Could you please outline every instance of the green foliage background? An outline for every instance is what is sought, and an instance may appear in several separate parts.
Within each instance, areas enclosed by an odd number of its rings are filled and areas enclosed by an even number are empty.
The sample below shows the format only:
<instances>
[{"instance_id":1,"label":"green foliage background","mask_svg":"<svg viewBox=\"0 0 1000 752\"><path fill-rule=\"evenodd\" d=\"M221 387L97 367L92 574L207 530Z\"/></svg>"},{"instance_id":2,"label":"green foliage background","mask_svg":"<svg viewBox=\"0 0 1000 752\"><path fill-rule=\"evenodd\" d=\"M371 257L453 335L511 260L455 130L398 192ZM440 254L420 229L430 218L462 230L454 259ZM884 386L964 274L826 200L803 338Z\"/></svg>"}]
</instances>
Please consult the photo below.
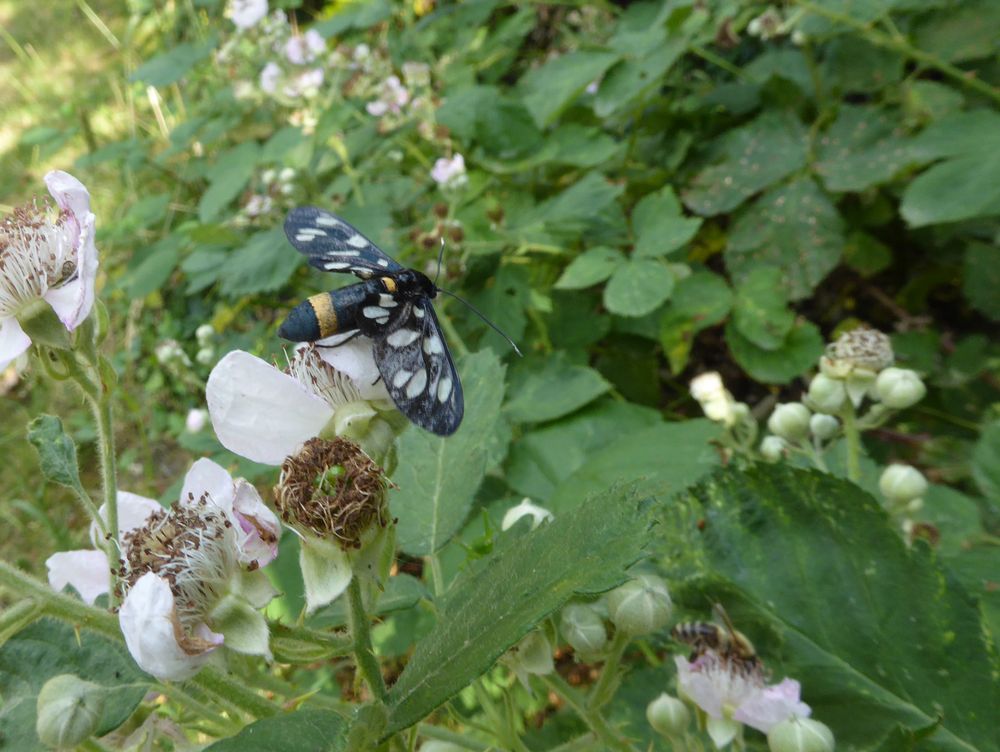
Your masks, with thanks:
<instances>
[{"instance_id":1,"label":"green foliage background","mask_svg":"<svg viewBox=\"0 0 1000 752\"><path fill-rule=\"evenodd\" d=\"M720 599L775 670L802 680L807 700L846 749L996 749L1000 466L1000 359L994 333L1000 317L1000 112L1000 6L990 0L802 0L777 4L785 26L766 40L747 29L768 5L744 0L580 4L458 3L277 3L346 53L313 99L266 95L256 83L267 53L236 33L216 0L51 3L39 10L0 0L3 124L0 134L0 198L11 207L39 192L45 169L65 168L91 188L98 219L102 293L110 309L122 390L121 485L171 501L192 454L208 454L267 487L274 471L233 458L209 434L184 431L184 414L201 403L211 361L198 363L195 330L211 322L215 358L236 347L278 357L277 324L300 298L348 281L308 270L279 231L286 207L313 202L346 216L402 263L432 272L440 238L447 240L441 285L466 295L526 351L523 360L454 300L438 302L469 393L465 428L446 442L409 429L400 441L394 506L403 553L441 558L440 580L402 584L376 633L380 653L402 671L388 719L370 721L373 736L409 725L450 698L573 592L596 592L621 574L644 550L677 585L680 608L702 616ZM797 398L826 341L857 320L891 332L900 365L919 371L931 387L928 400L867 440L868 477L892 458L917 463L934 483L921 516L940 536L906 549L872 497L845 481L784 469L721 470L711 442L718 434L686 393L691 376L715 368L740 400L763 405ZM42 484L24 439L26 419L59 409L87 467L94 456L85 416L71 396L28 373L6 386L0 440L11 458L0 471L5 557L39 572L46 552L72 548L87 535L60 489ZM447 616L488 590L497 573L560 598L511 604L514 624L425 687L419 666L456 653L461 638L426 608L430 599ZM414 60L430 66L425 109L381 121L365 110L377 93L349 61L363 42L387 74ZM650 743L640 710L670 682L665 634L638 650L608 715ZM501 513L526 495L556 513L550 542L530 537L493 549ZM302 606L291 541L274 572L285 594L274 616L296 615ZM531 750L553 747L581 725L564 710L524 737ZM469 184L443 192L429 177L433 162L456 152L465 156ZM269 213L247 216L249 197L269 190L262 174L288 168L296 173ZM651 497L658 510L650 541L621 516L624 500ZM343 721L312 709L304 720L333 739L347 739ZM191 362L164 368L154 353L169 338L178 341ZM466 693L449 705L450 721L475 719ZM334 672L320 669L311 680L334 693ZM524 569L526 559L544 564L557 583ZM488 554L512 569L476 569ZM485 611L468 628L492 625L499 613ZM334 610L317 615L316 625L340 623ZM637 482L630 496L615 483Z\"/></svg>"}]
</instances>

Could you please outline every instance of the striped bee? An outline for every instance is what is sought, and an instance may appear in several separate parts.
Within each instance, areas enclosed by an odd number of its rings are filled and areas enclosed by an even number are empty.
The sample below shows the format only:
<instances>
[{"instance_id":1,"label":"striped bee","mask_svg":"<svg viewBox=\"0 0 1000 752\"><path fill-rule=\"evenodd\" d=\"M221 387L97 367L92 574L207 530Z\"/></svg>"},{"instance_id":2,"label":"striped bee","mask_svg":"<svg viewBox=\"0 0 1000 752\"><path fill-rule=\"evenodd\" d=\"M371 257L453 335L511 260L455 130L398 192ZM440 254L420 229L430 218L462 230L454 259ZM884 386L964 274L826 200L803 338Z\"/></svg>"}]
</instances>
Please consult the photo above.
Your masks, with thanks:
<instances>
[{"instance_id":1,"label":"striped bee","mask_svg":"<svg viewBox=\"0 0 1000 752\"><path fill-rule=\"evenodd\" d=\"M300 343L335 338L324 344L337 345L363 334L374 341L374 360L395 406L413 423L437 435L448 436L457 431L464 414L463 389L431 302L441 290L426 275L397 263L345 220L316 207L297 207L290 212L283 227L291 245L308 257L310 265L324 271L351 272L363 282L310 297L292 310L277 332L283 338Z\"/></svg>"},{"instance_id":2,"label":"striped bee","mask_svg":"<svg viewBox=\"0 0 1000 752\"><path fill-rule=\"evenodd\" d=\"M690 660L693 661L710 650L724 660L737 663L751 670L759 665L759 659L751 642L743 633L736 630L721 604L716 603L713 609L725 626L712 622L693 622L679 623L672 628L671 635L676 641L689 645L693 648Z\"/></svg>"}]
</instances>

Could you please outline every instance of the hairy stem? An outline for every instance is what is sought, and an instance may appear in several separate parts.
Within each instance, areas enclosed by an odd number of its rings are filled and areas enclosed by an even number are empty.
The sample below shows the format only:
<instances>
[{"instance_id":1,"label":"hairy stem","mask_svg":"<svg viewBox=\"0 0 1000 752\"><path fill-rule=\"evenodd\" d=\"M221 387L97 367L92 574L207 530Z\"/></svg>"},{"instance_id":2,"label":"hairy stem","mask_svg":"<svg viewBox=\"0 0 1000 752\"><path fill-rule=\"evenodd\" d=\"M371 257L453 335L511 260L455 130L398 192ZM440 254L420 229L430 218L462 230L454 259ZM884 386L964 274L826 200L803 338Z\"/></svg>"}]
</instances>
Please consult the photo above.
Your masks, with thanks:
<instances>
[{"instance_id":1,"label":"hairy stem","mask_svg":"<svg viewBox=\"0 0 1000 752\"><path fill-rule=\"evenodd\" d=\"M360 582L357 577L353 577L348 587L349 605L349 626L354 645L354 652L357 668L368 685L372 693L380 702L385 703L387 699L387 692L378 662L373 652L369 618L364 607Z\"/></svg>"},{"instance_id":2,"label":"hairy stem","mask_svg":"<svg viewBox=\"0 0 1000 752\"><path fill-rule=\"evenodd\" d=\"M841 414L845 441L847 478L853 482L858 483L861 477L860 466L861 445L860 432L857 425L856 414L853 404L849 399Z\"/></svg>"},{"instance_id":3,"label":"hairy stem","mask_svg":"<svg viewBox=\"0 0 1000 752\"><path fill-rule=\"evenodd\" d=\"M601 671L600 677L593 687L587 699L587 707L592 711L598 710L610 700L616 688L618 671L621 659L630 640L622 631L617 631L612 641L607 658Z\"/></svg>"},{"instance_id":4,"label":"hairy stem","mask_svg":"<svg viewBox=\"0 0 1000 752\"><path fill-rule=\"evenodd\" d=\"M557 672L539 677L549 689L559 695L601 741L604 748L621 752L635 752L634 748L623 738L619 736L603 717L599 711L589 708L579 692L568 684Z\"/></svg>"}]
</instances>

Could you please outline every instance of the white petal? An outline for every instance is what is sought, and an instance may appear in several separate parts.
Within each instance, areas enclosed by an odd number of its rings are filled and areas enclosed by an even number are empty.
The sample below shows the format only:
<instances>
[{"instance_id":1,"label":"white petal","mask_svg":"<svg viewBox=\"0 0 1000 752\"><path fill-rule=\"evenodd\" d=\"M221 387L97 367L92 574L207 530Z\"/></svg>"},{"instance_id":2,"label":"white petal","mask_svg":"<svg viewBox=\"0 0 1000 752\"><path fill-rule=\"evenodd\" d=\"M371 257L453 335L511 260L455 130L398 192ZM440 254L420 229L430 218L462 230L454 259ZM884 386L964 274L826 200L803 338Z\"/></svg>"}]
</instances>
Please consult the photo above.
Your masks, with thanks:
<instances>
[{"instance_id":1,"label":"white petal","mask_svg":"<svg viewBox=\"0 0 1000 752\"><path fill-rule=\"evenodd\" d=\"M139 495L124 491L118 491L117 498L118 537L120 541L125 534L146 524L149 517L164 508L156 500ZM104 546L97 525L92 523L90 530L91 541L96 549ZM102 504L98 511L102 519L107 523L107 504Z\"/></svg>"},{"instance_id":2,"label":"white petal","mask_svg":"<svg viewBox=\"0 0 1000 752\"><path fill-rule=\"evenodd\" d=\"M186 475L180 497L180 504L197 504L204 495L210 503L212 503L231 517L235 490L233 479L225 469L213 461L206 458L201 458L194 463Z\"/></svg>"},{"instance_id":3,"label":"white petal","mask_svg":"<svg viewBox=\"0 0 1000 752\"><path fill-rule=\"evenodd\" d=\"M237 542L240 562L245 565L253 563L258 567L263 567L277 557L281 528L279 519L265 504L254 486L241 478L236 480L233 513L238 530Z\"/></svg>"},{"instance_id":4,"label":"white petal","mask_svg":"<svg viewBox=\"0 0 1000 752\"><path fill-rule=\"evenodd\" d=\"M553 519L553 514L548 510L540 506L531 503L529 498L525 497L520 504L510 508L505 514L502 520L501 526L501 530L505 531L511 528L521 519L529 516L532 518L531 529L534 530L542 523Z\"/></svg>"},{"instance_id":5,"label":"white petal","mask_svg":"<svg viewBox=\"0 0 1000 752\"><path fill-rule=\"evenodd\" d=\"M76 241L76 278L62 286L48 290L43 296L69 331L73 331L89 314L93 306L95 298L95 284L98 265L97 250L94 243L95 219L93 214L87 214L80 222L80 231Z\"/></svg>"},{"instance_id":6,"label":"white petal","mask_svg":"<svg viewBox=\"0 0 1000 752\"><path fill-rule=\"evenodd\" d=\"M712 717L721 718L724 697L717 686L711 681L710 675L704 672L691 669L695 664L688 662L683 656L675 656L674 660L677 668L678 693L690 700Z\"/></svg>"},{"instance_id":7,"label":"white petal","mask_svg":"<svg viewBox=\"0 0 1000 752\"><path fill-rule=\"evenodd\" d=\"M317 435L333 415L333 411L325 401L310 393L297 381L261 359L242 351L232 351L215 366L209 377L206 391L209 411L217 437L226 448L253 461L277 465L299 448L304 441Z\"/></svg>"},{"instance_id":8,"label":"white petal","mask_svg":"<svg viewBox=\"0 0 1000 752\"><path fill-rule=\"evenodd\" d=\"M309 538L302 541L300 553L300 567L304 582L307 614L330 603L345 591L352 578L352 571L348 555L335 543L314 538Z\"/></svg>"},{"instance_id":9,"label":"white petal","mask_svg":"<svg viewBox=\"0 0 1000 752\"><path fill-rule=\"evenodd\" d=\"M45 183L51 194L61 208L69 210L79 218L90 212L90 195L86 188L78 179L63 171L55 170L46 174L44 178Z\"/></svg>"},{"instance_id":10,"label":"white petal","mask_svg":"<svg viewBox=\"0 0 1000 752\"><path fill-rule=\"evenodd\" d=\"M0 321L0 370L5 369L11 362L25 351L31 344L31 340L23 330L15 317L11 316Z\"/></svg>"},{"instance_id":11,"label":"white petal","mask_svg":"<svg viewBox=\"0 0 1000 752\"><path fill-rule=\"evenodd\" d=\"M734 719L765 733L769 732L775 725L794 717L808 717L811 713L811 707L799 700L801 688L799 681L787 678L777 685L769 686L754 694L740 705L733 715Z\"/></svg>"},{"instance_id":12,"label":"white petal","mask_svg":"<svg viewBox=\"0 0 1000 752\"><path fill-rule=\"evenodd\" d=\"M160 680L182 681L193 676L206 661L213 650L223 643L223 637L201 628L199 636L185 638L184 648L178 643L178 634L183 634L174 610L174 597L168 584L151 571L140 578L130 590L119 612L120 625L129 651L140 668Z\"/></svg>"},{"instance_id":13,"label":"white petal","mask_svg":"<svg viewBox=\"0 0 1000 752\"><path fill-rule=\"evenodd\" d=\"M324 361L342 373L346 374L355 384L362 398L368 400L389 400L389 395L374 360L372 339L362 336L358 336L348 342L332 347L322 346L323 341L318 342L317 352Z\"/></svg>"},{"instance_id":14,"label":"white petal","mask_svg":"<svg viewBox=\"0 0 1000 752\"><path fill-rule=\"evenodd\" d=\"M89 605L93 604L97 597L110 591L110 572L106 556L102 550L76 550L52 554L46 561L49 583L54 590L61 591L67 584L72 586L80 595L83 601Z\"/></svg>"}]
</instances>

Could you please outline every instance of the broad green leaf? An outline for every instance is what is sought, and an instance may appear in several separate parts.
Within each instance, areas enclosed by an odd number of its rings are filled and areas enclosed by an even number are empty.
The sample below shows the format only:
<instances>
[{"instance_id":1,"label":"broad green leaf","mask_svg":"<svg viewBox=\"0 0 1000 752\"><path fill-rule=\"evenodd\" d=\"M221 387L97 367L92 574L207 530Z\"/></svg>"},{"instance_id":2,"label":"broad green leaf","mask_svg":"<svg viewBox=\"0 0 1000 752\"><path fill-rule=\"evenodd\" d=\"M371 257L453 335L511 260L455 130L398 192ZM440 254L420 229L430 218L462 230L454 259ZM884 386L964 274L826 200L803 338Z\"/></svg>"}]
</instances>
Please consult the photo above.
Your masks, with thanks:
<instances>
[{"instance_id":1,"label":"broad green leaf","mask_svg":"<svg viewBox=\"0 0 1000 752\"><path fill-rule=\"evenodd\" d=\"M250 238L243 247L231 251L229 268L221 278L220 290L225 296L236 297L275 290L285 284L301 263L303 257L294 251L285 238L283 230L279 227L257 233Z\"/></svg>"},{"instance_id":2,"label":"broad green leaf","mask_svg":"<svg viewBox=\"0 0 1000 752\"><path fill-rule=\"evenodd\" d=\"M674 284L674 276L668 267L657 259L630 259L619 266L613 273L604 290L604 304L609 311L617 315L637 317L652 312L670 297Z\"/></svg>"},{"instance_id":3,"label":"broad green leaf","mask_svg":"<svg viewBox=\"0 0 1000 752\"><path fill-rule=\"evenodd\" d=\"M861 35L843 34L832 40L827 47L827 53L824 62L824 78L832 88L845 93L872 93L880 91L891 85L898 84L903 77L905 58L897 52L871 43Z\"/></svg>"},{"instance_id":4,"label":"broad green leaf","mask_svg":"<svg viewBox=\"0 0 1000 752\"><path fill-rule=\"evenodd\" d=\"M725 252L726 265L734 278L741 279L763 263L776 266L783 271L788 296L792 301L807 297L823 279L841 260L844 244L843 219L812 178L800 178L790 183L771 189L741 213L731 230Z\"/></svg>"},{"instance_id":5,"label":"broad green leaf","mask_svg":"<svg viewBox=\"0 0 1000 752\"><path fill-rule=\"evenodd\" d=\"M1000 182L995 179L1000 170L1000 151L959 157L934 165L911 182L904 193L900 213L911 227L957 221L979 217L991 217L1000 214Z\"/></svg>"},{"instance_id":6,"label":"broad green leaf","mask_svg":"<svg viewBox=\"0 0 1000 752\"><path fill-rule=\"evenodd\" d=\"M539 68L529 71L521 80L519 86L522 100L540 128L548 125L593 81L599 78L619 57L614 53L597 51L576 51L555 58Z\"/></svg>"},{"instance_id":7,"label":"broad green leaf","mask_svg":"<svg viewBox=\"0 0 1000 752\"><path fill-rule=\"evenodd\" d=\"M661 318L659 339L673 374L680 373L686 366L693 341L699 331L722 322L732 307L733 295L723 276L700 270L677 282L671 298L665 307Z\"/></svg>"},{"instance_id":8,"label":"broad green leaf","mask_svg":"<svg viewBox=\"0 0 1000 752\"><path fill-rule=\"evenodd\" d=\"M180 263L183 237L173 234L165 237L148 248L128 271L126 283L129 297L133 299L140 299L162 288Z\"/></svg>"},{"instance_id":9,"label":"broad green leaf","mask_svg":"<svg viewBox=\"0 0 1000 752\"><path fill-rule=\"evenodd\" d=\"M627 568L641 556L650 535L644 505L628 487L598 495L579 505L573 514L557 515L554 520L527 534L503 536L494 553L476 563L468 575L451 588L439 606L439 620L434 630L419 642L410 661L389 693L389 735L415 724L490 668L503 652L576 593L600 593L624 581Z\"/></svg>"},{"instance_id":10,"label":"broad green leaf","mask_svg":"<svg viewBox=\"0 0 1000 752\"><path fill-rule=\"evenodd\" d=\"M610 386L598 372L586 366L574 365L559 357L549 357L540 363L526 362L511 379L510 390L512 397L504 406L504 411L512 421L535 423L554 419L570 413L592 401L608 390Z\"/></svg>"},{"instance_id":11,"label":"broad green leaf","mask_svg":"<svg viewBox=\"0 0 1000 752\"><path fill-rule=\"evenodd\" d=\"M891 249L867 233L859 231L854 231L846 239L844 250L844 263L865 277L870 277L887 268L892 262L892 253Z\"/></svg>"},{"instance_id":12,"label":"broad green leaf","mask_svg":"<svg viewBox=\"0 0 1000 752\"><path fill-rule=\"evenodd\" d=\"M985 427L974 449L972 461L973 477L983 494L1000 505L1000 421L994 421Z\"/></svg>"},{"instance_id":13,"label":"broad green leaf","mask_svg":"<svg viewBox=\"0 0 1000 752\"><path fill-rule=\"evenodd\" d=\"M638 480L640 492L657 494L675 492L687 487L718 464L719 455L711 444L720 434L719 426L707 420L699 419L658 425L625 436L588 454L582 465L558 485L549 497L547 505L558 517L560 513L568 513L577 508L588 494L602 491L621 481L630 482Z\"/></svg>"},{"instance_id":14,"label":"broad green leaf","mask_svg":"<svg viewBox=\"0 0 1000 752\"><path fill-rule=\"evenodd\" d=\"M671 544L664 551L666 564L683 562L705 575L674 591L680 601L706 614L714 601L722 602L739 629L747 633L776 679L789 675L802 682L804 701L813 707L813 715L831 727L840 748L868 749L899 725L915 730L941 723L921 749L949 750L998 750L995 713L1000 704L997 657L983 633L978 609L959 582L937 561L927 545L907 547L877 501L851 483L818 472L795 470L779 464L722 471L666 508L661 526Z\"/></svg>"},{"instance_id":15,"label":"broad green leaf","mask_svg":"<svg viewBox=\"0 0 1000 752\"><path fill-rule=\"evenodd\" d=\"M613 203L624 190L624 185L610 183L600 172L592 171L539 207L533 215L547 226L561 229L582 231L600 212Z\"/></svg>"},{"instance_id":16,"label":"broad green leaf","mask_svg":"<svg viewBox=\"0 0 1000 752\"><path fill-rule=\"evenodd\" d=\"M994 321L1000 321L1000 259L1000 247L981 243L972 243L966 248L963 273L963 291L972 306Z\"/></svg>"},{"instance_id":17,"label":"broad green leaf","mask_svg":"<svg viewBox=\"0 0 1000 752\"><path fill-rule=\"evenodd\" d=\"M638 57L629 57L621 61L611 69L601 83L596 96L594 106L595 114L602 119L624 108L635 104L646 94L662 87L664 75L687 49L687 39L665 39L653 50Z\"/></svg>"},{"instance_id":18,"label":"broad green leaf","mask_svg":"<svg viewBox=\"0 0 1000 752\"><path fill-rule=\"evenodd\" d=\"M635 255L639 257L656 257L666 255L683 247L694 237L703 222L700 218L689 218L682 215L680 203L677 199L672 188L668 185L659 191L644 196L635 206L632 217L633 231L636 238Z\"/></svg>"},{"instance_id":19,"label":"broad green leaf","mask_svg":"<svg viewBox=\"0 0 1000 752\"><path fill-rule=\"evenodd\" d=\"M771 266L761 266L751 270L737 287L732 316L734 328L755 346L765 350L775 350L782 347L795 321L795 314L787 308L787 297L782 285L782 274L779 268Z\"/></svg>"},{"instance_id":20,"label":"broad green leaf","mask_svg":"<svg viewBox=\"0 0 1000 752\"><path fill-rule=\"evenodd\" d=\"M825 347L823 336L815 325L806 321L800 321L791 329L782 346L774 350L765 350L756 346L742 335L730 320L726 327L726 340L735 361L753 378L763 383L772 384L786 384L809 369L816 367Z\"/></svg>"},{"instance_id":21,"label":"broad green leaf","mask_svg":"<svg viewBox=\"0 0 1000 752\"><path fill-rule=\"evenodd\" d=\"M181 268L187 277L188 283L184 293L188 295L195 294L216 283L220 277L226 273L230 250L211 246L205 246L194 251L181 262Z\"/></svg>"},{"instance_id":22,"label":"broad green leaf","mask_svg":"<svg viewBox=\"0 0 1000 752\"><path fill-rule=\"evenodd\" d=\"M968 61L995 55L997 50L997 30L1000 26L1000 6L992 0L965 0L965 2L936 12L923 15L913 29L914 45L920 50L952 63Z\"/></svg>"},{"instance_id":23,"label":"broad green leaf","mask_svg":"<svg viewBox=\"0 0 1000 752\"><path fill-rule=\"evenodd\" d=\"M957 112L930 125L912 140L912 147L921 158L927 160L976 154L986 155L1000 150L1000 114L992 110L981 109L967 112Z\"/></svg>"},{"instance_id":24,"label":"broad green leaf","mask_svg":"<svg viewBox=\"0 0 1000 752\"><path fill-rule=\"evenodd\" d=\"M123 645L111 641L88 630L75 630L72 626L44 618L16 634L0 647L0 695L4 698L0 710L0 749L25 751L46 749L38 740L35 733L37 694L48 679L61 674L72 674L105 688L107 692L103 713L95 735L101 736L119 727L132 713L142 700L152 681L139 671Z\"/></svg>"},{"instance_id":25,"label":"broad green leaf","mask_svg":"<svg viewBox=\"0 0 1000 752\"><path fill-rule=\"evenodd\" d=\"M251 723L234 736L218 741L205 748L205 752L340 752L347 749L347 722L338 714L328 710L306 708L291 713L269 717Z\"/></svg>"},{"instance_id":26,"label":"broad green leaf","mask_svg":"<svg viewBox=\"0 0 1000 752\"><path fill-rule=\"evenodd\" d=\"M767 112L744 126L729 131L719 141L721 151L718 163L708 167L697 174L682 195L684 202L690 209L703 216L711 216L730 211L755 194L805 166L807 154L807 134L801 123L795 118L775 112Z\"/></svg>"},{"instance_id":27,"label":"broad green leaf","mask_svg":"<svg viewBox=\"0 0 1000 752\"><path fill-rule=\"evenodd\" d=\"M183 43L147 61L132 73L129 79L133 81L138 81L154 87L163 87L178 81L192 69L196 64L209 57L216 46L216 40L213 36L203 42Z\"/></svg>"},{"instance_id":28,"label":"broad green leaf","mask_svg":"<svg viewBox=\"0 0 1000 752\"><path fill-rule=\"evenodd\" d=\"M40 470L47 479L72 488L81 488L76 446L73 440L64 430L61 419L51 415L41 415L31 421L28 425L27 437L38 453Z\"/></svg>"},{"instance_id":29,"label":"broad green leaf","mask_svg":"<svg viewBox=\"0 0 1000 752\"><path fill-rule=\"evenodd\" d=\"M898 126L899 118L879 108L867 106L844 106L837 119L819 140L818 159L815 168L828 190L835 192L858 192L889 181L908 165L916 161L914 151Z\"/></svg>"},{"instance_id":30,"label":"broad green leaf","mask_svg":"<svg viewBox=\"0 0 1000 752\"><path fill-rule=\"evenodd\" d=\"M538 149L543 139L542 134L529 112L521 102L509 97L493 96L481 102L476 115L476 133L478 140L489 153L502 160L510 160L523 157Z\"/></svg>"},{"instance_id":31,"label":"broad green leaf","mask_svg":"<svg viewBox=\"0 0 1000 752\"><path fill-rule=\"evenodd\" d=\"M599 129L574 123L570 123L557 128L549 137L549 143L555 147L550 161L580 167L594 167L607 161L620 151L621 144Z\"/></svg>"},{"instance_id":32,"label":"broad green leaf","mask_svg":"<svg viewBox=\"0 0 1000 752\"><path fill-rule=\"evenodd\" d=\"M314 28L325 37L335 36L351 29L367 29L388 18L392 13L392 6L389 0L348 0L348 2L338 3L331 17L316 24Z\"/></svg>"},{"instance_id":33,"label":"broad green leaf","mask_svg":"<svg viewBox=\"0 0 1000 752\"><path fill-rule=\"evenodd\" d=\"M517 493L531 497L536 501L544 502L555 487L583 465L587 457L620 438L659 424L661 419L657 411L630 403L605 398L563 420L524 434L512 445L506 469L505 480Z\"/></svg>"},{"instance_id":34,"label":"broad green leaf","mask_svg":"<svg viewBox=\"0 0 1000 752\"><path fill-rule=\"evenodd\" d=\"M199 218L204 224L213 221L225 207L241 193L254 172L260 148L255 141L246 141L221 154L209 172L208 177L210 184L208 188L202 195L199 204Z\"/></svg>"},{"instance_id":35,"label":"broad green leaf","mask_svg":"<svg viewBox=\"0 0 1000 752\"><path fill-rule=\"evenodd\" d=\"M487 469L491 439L495 431L504 392L504 368L491 350L485 350L462 359L459 367L465 398L465 416L458 432L444 439L410 425L397 442L399 455L403 459L392 478L397 487L390 492L392 514L398 519L397 538L399 547L409 555L420 556L436 552L461 528Z\"/></svg>"},{"instance_id":36,"label":"broad green leaf","mask_svg":"<svg viewBox=\"0 0 1000 752\"><path fill-rule=\"evenodd\" d=\"M589 249L575 258L565 269L555 284L556 289L579 289L589 287L607 279L619 265L625 262L625 257L619 250L603 246Z\"/></svg>"}]
</instances>

